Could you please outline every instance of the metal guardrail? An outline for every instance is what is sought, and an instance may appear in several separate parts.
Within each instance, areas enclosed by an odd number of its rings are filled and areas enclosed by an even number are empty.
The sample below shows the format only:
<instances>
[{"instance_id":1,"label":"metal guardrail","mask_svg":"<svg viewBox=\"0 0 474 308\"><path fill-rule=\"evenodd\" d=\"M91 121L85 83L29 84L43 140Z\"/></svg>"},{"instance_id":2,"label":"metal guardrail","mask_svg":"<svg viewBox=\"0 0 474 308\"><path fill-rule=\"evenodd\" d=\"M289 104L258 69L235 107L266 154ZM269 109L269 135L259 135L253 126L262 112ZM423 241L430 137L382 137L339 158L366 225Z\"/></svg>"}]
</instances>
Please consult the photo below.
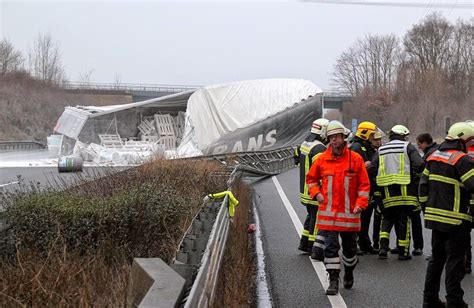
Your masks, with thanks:
<instances>
[{"instance_id":1,"label":"metal guardrail","mask_svg":"<svg viewBox=\"0 0 474 308\"><path fill-rule=\"evenodd\" d=\"M157 92L176 93L190 90L199 88L202 86L192 85L179 85L157 84L145 84L123 83L95 83L73 82L69 82L61 85L62 88L70 90L95 90L118 91L126 91L149 92Z\"/></svg>"},{"instance_id":2,"label":"metal guardrail","mask_svg":"<svg viewBox=\"0 0 474 308\"><path fill-rule=\"evenodd\" d=\"M194 280L188 294L183 300L184 307L210 307L214 301L217 281L218 280L222 257L225 250L230 220L228 213L228 208L229 202L227 196L223 201L216 217L204 252L200 261L200 265ZM293 148L286 148L271 151L257 152L236 153L224 155L213 155L200 158L205 160L217 159L228 168L234 168L227 184L231 187L235 180L242 176L268 176L277 174L287 170L294 166L293 153ZM181 252L186 249L184 244L188 236L188 231L183 240L180 249Z\"/></svg>"},{"instance_id":3,"label":"metal guardrail","mask_svg":"<svg viewBox=\"0 0 474 308\"><path fill-rule=\"evenodd\" d=\"M28 150L45 149L46 145L36 141L0 141L0 152L9 151L17 151Z\"/></svg>"},{"instance_id":4,"label":"metal guardrail","mask_svg":"<svg viewBox=\"0 0 474 308\"><path fill-rule=\"evenodd\" d=\"M186 301L184 307L188 308L193 307L209 307L213 303L215 296L215 292L222 258L225 250L229 229L228 202L228 197L226 196L223 201L215 221L203 256L202 257L200 266L198 272Z\"/></svg>"}]
</instances>

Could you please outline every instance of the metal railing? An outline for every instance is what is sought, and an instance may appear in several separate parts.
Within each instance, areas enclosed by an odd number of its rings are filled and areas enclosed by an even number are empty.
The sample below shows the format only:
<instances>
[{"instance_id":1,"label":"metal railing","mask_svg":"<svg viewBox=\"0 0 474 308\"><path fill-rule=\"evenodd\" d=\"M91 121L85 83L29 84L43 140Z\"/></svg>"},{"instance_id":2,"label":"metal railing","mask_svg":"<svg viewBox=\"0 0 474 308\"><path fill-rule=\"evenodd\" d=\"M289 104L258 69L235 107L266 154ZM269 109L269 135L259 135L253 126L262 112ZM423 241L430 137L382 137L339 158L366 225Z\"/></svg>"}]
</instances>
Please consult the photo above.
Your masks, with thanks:
<instances>
[{"instance_id":1,"label":"metal railing","mask_svg":"<svg viewBox=\"0 0 474 308\"><path fill-rule=\"evenodd\" d=\"M46 147L45 145L39 142L35 141L0 141L0 152L9 151L15 151L30 150L45 149Z\"/></svg>"},{"instance_id":2,"label":"metal railing","mask_svg":"<svg viewBox=\"0 0 474 308\"><path fill-rule=\"evenodd\" d=\"M202 86L194 85L179 85L157 84L145 84L123 83L97 83L75 82L69 82L61 85L62 88L70 90L86 90L109 91L126 91L130 92L134 91L139 92L155 92L176 93L196 89Z\"/></svg>"},{"instance_id":3,"label":"metal railing","mask_svg":"<svg viewBox=\"0 0 474 308\"><path fill-rule=\"evenodd\" d=\"M230 219L228 212L229 201L226 196L223 201L216 217L203 254L198 256L199 264L199 268L191 287L186 293L182 302L185 307L209 307L213 303L222 260L226 245ZM226 170L233 168L228 182L230 188L236 179L243 176L269 176L278 174L287 170L294 166L293 152L293 148L284 148L279 150L256 152L249 152L206 156L199 159L212 160L218 160L224 165ZM185 243L189 236L189 231L196 227L192 226L184 237L180 247L180 253L190 250L185 246L193 246ZM198 214L197 219L203 220ZM196 262L195 256L192 260Z\"/></svg>"}]
</instances>

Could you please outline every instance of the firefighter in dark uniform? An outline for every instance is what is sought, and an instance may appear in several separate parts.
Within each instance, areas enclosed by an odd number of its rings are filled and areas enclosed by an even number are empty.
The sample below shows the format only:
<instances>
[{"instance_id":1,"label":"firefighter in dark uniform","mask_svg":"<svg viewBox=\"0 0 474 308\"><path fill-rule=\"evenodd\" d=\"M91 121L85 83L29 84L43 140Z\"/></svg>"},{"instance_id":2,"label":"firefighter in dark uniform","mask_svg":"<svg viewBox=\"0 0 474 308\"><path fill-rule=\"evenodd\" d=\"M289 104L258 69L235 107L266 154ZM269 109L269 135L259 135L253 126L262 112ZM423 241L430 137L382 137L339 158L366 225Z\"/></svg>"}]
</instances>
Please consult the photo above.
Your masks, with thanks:
<instances>
[{"instance_id":1,"label":"firefighter in dark uniform","mask_svg":"<svg viewBox=\"0 0 474 308\"><path fill-rule=\"evenodd\" d=\"M381 228L380 235L380 243L379 258L386 259L389 248L390 231L394 225L397 238L398 260L407 260L411 259L410 250L410 227L411 223L410 216L413 210L419 205L417 194L417 186L415 182L415 176L423 171L424 163L416 148L406 140L409 133L409 129L402 125L395 125L389 132L389 142L380 147L378 154L374 159L374 164L370 167L376 169L376 182L382 194L382 203L383 207ZM374 169L370 173L375 172Z\"/></svg>"},{"instance_id":2,"label":"firefighter in dark uniform","mask_svg":"<svg viewBox=\"0 0 474 308\"><path fill-rule=\"evenodd\" d=\"M320 236L317 235L316 218L319 204L317 200L312 200L309 194L306 182L306 175L318 155L326 150L325 142L326 144L325 132L329 122L327 119L321 118L316 120L312 123L312 127L310 133L303 143L295 150L295 161L300 167L300 202L307 208L307 215L303 227L300 243L298 249L306 253L312 254L312 258L322 260L323 258L324 239ZM314 250L313 249L313 245L315 241Z\"/></svg>"},{"instance_id":3,"label":"firefighter in dark uniform","mask_svg":"<svg viewBox=\"0 0 474 308\"><path fill-rule=\"evenodd\" d=\"M376 185L375 177L376 175L369 173L369 178L371 182L371 191L373 191L373 195L370 200L369 207L372 207L373 211L373 228L372 239L374 252L378 253L379 249L379 239L382 214L382 203L381 192ZM371 141L373 149L377 152L381 145L382 147L382 139L384 134L380 128L376 129L372 142ZM377 153L373 156L375 157Z\"/></svg>"},{"instance_id":4,"label":"firefighter in dark uniform","mask_svg":"<svg viewBox=\"0 0 474 308\"><path fill-rule=\"evenodd\" d=\"M359 124L357 130L350 146L351 150L361 155L367 168L370 167L371 162L376 152L376 151L372 145L372 143L377 126L373 122L364 121ZM369 235L369 228L373 210L374 203L370 201L368 208L361 213L361 230L358 234L358 241L359 249L357 253L358 255L369 254L375 254L378 252L373 247ZM374 194L375 178L371 178L371 191L370 196L372 200Z\"/></svg>"},{"instance_id":5,"label":"firefighter in dark uniform","mask_svg":"<svg viewBox=\"0 0 474 308\"><path fill-rule=\"evenodd\" d=\"M428 157L426 166L421 177L419 189L419 196L425 215L425 226L432 231L432 256L429 262L426 275L423 298L423 307L435 308L440 307L468 307L463 298L464 292L461 287L461 282L465 274L464 259L470 243L469 233L470 234L473 217L473 208L470 204L471 195L474 191L474 162L467 154L467 145L474 137L474 130L468 123L461 122L451 125L445 140L435 152ZM439 299L440 280L444 267L446 271L446 304Z\"/></svg>"}]
</instances>

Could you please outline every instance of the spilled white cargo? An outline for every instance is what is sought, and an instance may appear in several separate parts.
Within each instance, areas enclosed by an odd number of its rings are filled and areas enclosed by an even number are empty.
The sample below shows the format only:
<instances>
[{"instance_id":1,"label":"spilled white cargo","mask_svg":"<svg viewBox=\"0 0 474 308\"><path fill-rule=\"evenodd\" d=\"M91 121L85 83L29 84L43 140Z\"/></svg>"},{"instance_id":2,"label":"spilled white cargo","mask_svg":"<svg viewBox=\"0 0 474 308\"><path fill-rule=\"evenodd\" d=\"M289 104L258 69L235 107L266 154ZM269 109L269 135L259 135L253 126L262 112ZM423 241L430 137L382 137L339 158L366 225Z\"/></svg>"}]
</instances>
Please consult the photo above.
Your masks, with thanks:
<instances>
[{"instance_id":1,"label":"spilled white cargo","mask_svg":"<svg viewBox=\"0 0 474 308\"><path fill-rule=\"evenodd\" d=\"M93 161L99 164L110 162L120 164L139 164L155 154L171 158L236 152L266 150L294 145L305 137L312 121L321 115L322 90L309 81L290 79L267 79L236 82L219 85L214 85L140 102L123 105L101 107L87 106L67 107L59 119L54 132L63 136L59 152L61 156L75 154L79 155L86 161Z\"/></svg>"}]
</instances>

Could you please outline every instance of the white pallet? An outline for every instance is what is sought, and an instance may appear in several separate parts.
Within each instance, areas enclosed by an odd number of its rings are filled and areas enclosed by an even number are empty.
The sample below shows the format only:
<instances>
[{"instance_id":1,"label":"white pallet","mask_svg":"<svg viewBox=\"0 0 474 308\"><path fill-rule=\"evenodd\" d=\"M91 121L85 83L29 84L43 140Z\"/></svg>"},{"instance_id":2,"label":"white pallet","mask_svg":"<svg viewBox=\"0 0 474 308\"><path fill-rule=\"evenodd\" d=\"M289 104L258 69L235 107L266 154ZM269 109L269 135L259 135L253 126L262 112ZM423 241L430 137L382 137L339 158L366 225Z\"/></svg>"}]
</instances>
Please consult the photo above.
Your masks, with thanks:
<instances>
[{"instance_id":1,"label":"white pallet","mask_svg":"<svg viewBox=\"0 0 474 308\"><path fill-rule=\"evenodd\" d=\"M101 143L100 145L106 148L121 148L123 147L123 143L121 139L120 135L116 134L100 134L97 136L99 136Z\"/></svg>"},{"instance_id":2,"label":"white pallet","mask_svg":"<svg viewBox=\"0 0 474 308\"><path fill-rule=\"evenodd\" d=\"M139 129L142 135L157 135L154 123L154 121L143 120L138 126L138 130Z\"/></svg>"},{"instance_id":3,"label":"white pallet","mask_svg":"<svg viewBox=\"0 0 474 308\"><path fill-rule=\"evenodd\" d=\"M155 123L157 132L160 137L165 136L172 136L176 137L174 130L174 121L173 117L169 114L155 114L154 119L155 117Z\"/></svg>"}]
</instances>

